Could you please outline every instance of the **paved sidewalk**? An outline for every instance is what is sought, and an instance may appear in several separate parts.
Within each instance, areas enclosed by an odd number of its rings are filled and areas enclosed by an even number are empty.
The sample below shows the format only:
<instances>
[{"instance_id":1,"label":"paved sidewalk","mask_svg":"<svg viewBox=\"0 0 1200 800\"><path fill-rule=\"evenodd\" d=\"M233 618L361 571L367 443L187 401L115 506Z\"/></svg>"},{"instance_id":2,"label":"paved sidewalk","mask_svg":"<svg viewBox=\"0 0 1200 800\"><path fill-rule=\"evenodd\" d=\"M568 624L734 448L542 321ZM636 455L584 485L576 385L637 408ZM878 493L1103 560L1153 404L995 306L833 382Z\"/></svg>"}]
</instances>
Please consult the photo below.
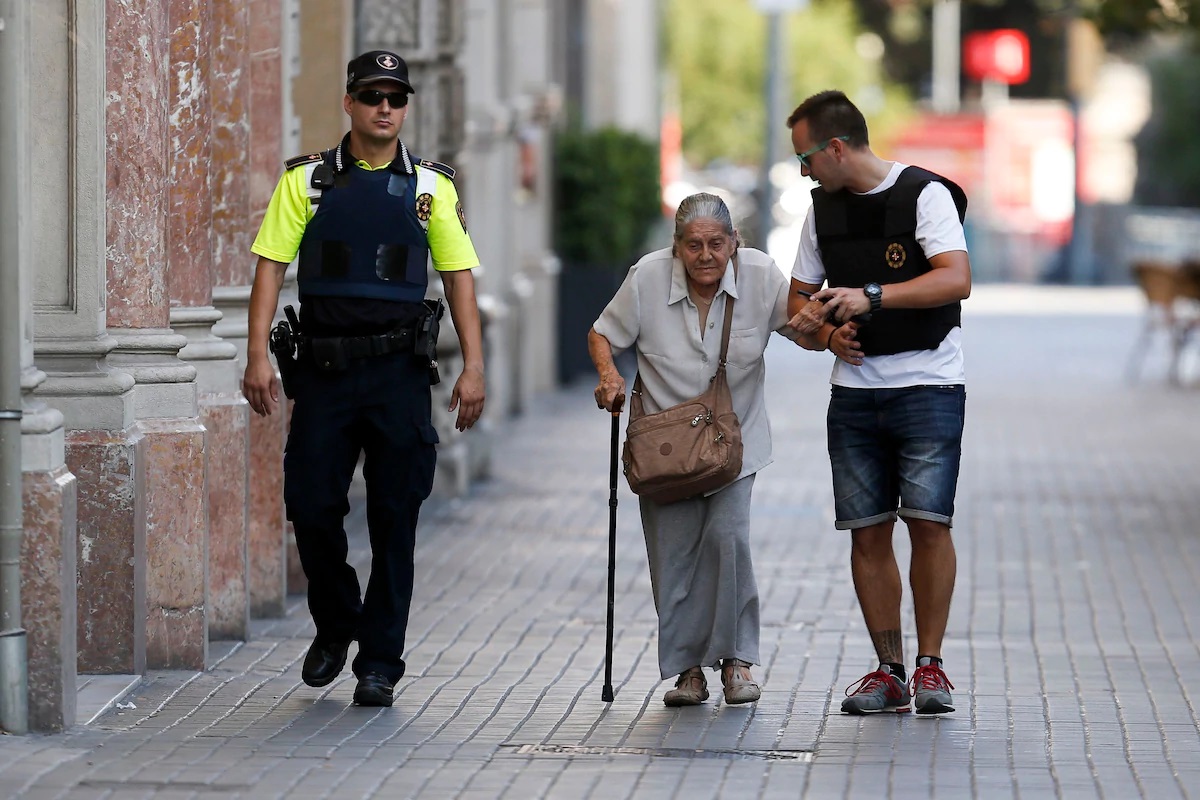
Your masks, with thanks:
<instances>
[{"instance_id":1,"label":"paved sidewalk","mask_svg":"<svg viewBox=\"0 0 1200 800\"><path fill-rule=\"evenodd\" d=\"M493 478L471 496L423 519L406 675L391 710L353 708L351 675L319 691L300 683L300 662L314 630L300 601L283 621L256 623L253 641L222 647L227 654L207 673L152 672L118 709L64 735L0 738L0 797L53 798L567 798L1200 797L1200 695L1195 687L1200 660L1200 388L1172 391L1158 378L1127 385L1121 373L1139 323L1124 295L1041 291L1034 315L1019 316L1021 301L983 288L967 305L968 428L955 529L960 569L945 654L959 712L938 720L896 715L856 718L837 713L843 689L874 665L850 582L847 535L834 531L824 433L828 355L803 353L779 339L769 350L769 397L777 457L755 485L753 539L762 606L763 699L754 707L706 706L675 710L663 708L656 663L656 626L634 497L620 490L615 703L602 704L609 417L595 409L586 384L543 398L526 418L501 425ZM907 561L906 536L896 536L902 565Z\"/></svg>"}]
</instances>

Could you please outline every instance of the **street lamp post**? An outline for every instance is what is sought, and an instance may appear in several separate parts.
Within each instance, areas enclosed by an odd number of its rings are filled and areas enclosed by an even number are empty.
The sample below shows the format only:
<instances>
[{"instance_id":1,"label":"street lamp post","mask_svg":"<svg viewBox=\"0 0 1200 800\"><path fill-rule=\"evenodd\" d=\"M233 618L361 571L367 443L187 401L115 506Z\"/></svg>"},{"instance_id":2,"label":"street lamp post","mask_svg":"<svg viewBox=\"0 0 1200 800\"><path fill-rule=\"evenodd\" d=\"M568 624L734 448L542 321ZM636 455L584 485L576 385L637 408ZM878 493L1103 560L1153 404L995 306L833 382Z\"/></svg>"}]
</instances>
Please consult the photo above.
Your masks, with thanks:
<instances>
[{"instance_id":1,"label":"street lamp post","mask_svg":"<svg viewBox=\"0 0 1200 800\"><path fill-rule=\"evenodd\" d=\"M772 213L774 201L774 192L770 178L770 171L778 154L780 121L773 117L774 111L779 107L782 89L783 17L786 12L802 10L808 6L808 0L755 0L756 8L767 16L768 40L764 90L764 149L759 180L758 236L759 240L756 244L763 250L767 250L767 240L772 227Z\"/></svg>"},{"instance_id":2,"label":"street lamp post","mask_svg":"<svg viewBox=\"0 0 1200 800\"><path fill-rule=\"evenodd\" d=\"M22 39L26 20L22 3L0 0L0 176L0 302L0 731L16 734L28 733L28 675L27 634L21 622L20 563L23 528L21 445L21 326L19 221L25 217L23 196L13 174L21 162L21 127L28 111L22 91L26 52Z\"/></svg>"},{"instance_id":3,"label":"street lamp post","mask_svg":"<svg viewBox=\"0 0 1200 800\"><path fill-rule=\"evenodd\" d=\"M961 15L960 0L938 0L933 10L932 39L933 50L932 105L936 112L946 114L958 113L960 104L960 55Z\"/></svg>"}]
</instances>

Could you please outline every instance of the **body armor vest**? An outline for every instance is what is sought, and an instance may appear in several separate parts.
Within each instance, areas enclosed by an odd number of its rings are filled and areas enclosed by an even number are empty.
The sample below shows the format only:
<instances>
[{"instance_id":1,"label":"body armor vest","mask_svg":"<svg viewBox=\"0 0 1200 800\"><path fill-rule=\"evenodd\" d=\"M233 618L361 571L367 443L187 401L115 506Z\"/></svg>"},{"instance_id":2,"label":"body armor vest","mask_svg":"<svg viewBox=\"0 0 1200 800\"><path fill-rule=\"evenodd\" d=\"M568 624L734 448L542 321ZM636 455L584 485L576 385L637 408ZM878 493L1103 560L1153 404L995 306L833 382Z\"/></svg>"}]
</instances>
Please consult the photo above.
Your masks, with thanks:
<instances>
[{"instance_id":1,"label":"body armor vest","mask_svg":"<svg viewBox=\"0 0 1200 800\"><path fill-rule=\"evenodd\" d=\"M931 267L915 237L917 200L922 190L931 182L940 182L949 189L958 210L960 223L965 217L967 199L961 188L951 181L932 172L911 166L903 170L894 186L882 192L866 195L857 195L845 190L829 193L819 188L812 190L817 238L830 287L861 287L873 282L883 285L907 281L929 271ZM961 325L961 303L926 309L880 309L873 312L870 322L860 328L857 337L866 356L888 355L914 350L936 349L952 329Z\"/></svg>"},{"instance_id":2,"label":"body armor vest","mask_svg":"<svg viewBox=\"0 0 1200 800\"><path fill-rule=\"evenodd\" d=\"M353 165L333 175L332 186L323 190L314 216L307 226L300 245L298 283L301 296L352 297L405 302L421 302L426 294L429 250L425 227L417 215L417 176L388 169L368 170Z\"/></svg>"}]
</instances>

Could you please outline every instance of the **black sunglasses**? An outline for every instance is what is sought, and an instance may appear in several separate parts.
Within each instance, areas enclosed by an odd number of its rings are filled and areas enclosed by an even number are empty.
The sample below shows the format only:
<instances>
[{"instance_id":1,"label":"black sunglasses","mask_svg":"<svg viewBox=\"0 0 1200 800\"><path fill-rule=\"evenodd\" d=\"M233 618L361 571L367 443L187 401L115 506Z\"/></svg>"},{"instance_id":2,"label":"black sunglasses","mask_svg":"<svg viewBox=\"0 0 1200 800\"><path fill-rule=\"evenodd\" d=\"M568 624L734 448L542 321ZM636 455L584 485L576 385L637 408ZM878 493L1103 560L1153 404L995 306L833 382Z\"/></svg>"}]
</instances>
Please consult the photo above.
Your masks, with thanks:
<instances>
[{"instance_id":1,"label":"black sunglasses","mask_svg":"<svg viewBox=\"0 0 1200 800\"><path fill-rule=\"evenodd\" d=\"M378 106L386 99L392 108L404 108L408 102L408 94L404 92L384 92L374 89L363 89L351 94L355 99L362 103L373 107Z\"/></svg>"}]
</instances>

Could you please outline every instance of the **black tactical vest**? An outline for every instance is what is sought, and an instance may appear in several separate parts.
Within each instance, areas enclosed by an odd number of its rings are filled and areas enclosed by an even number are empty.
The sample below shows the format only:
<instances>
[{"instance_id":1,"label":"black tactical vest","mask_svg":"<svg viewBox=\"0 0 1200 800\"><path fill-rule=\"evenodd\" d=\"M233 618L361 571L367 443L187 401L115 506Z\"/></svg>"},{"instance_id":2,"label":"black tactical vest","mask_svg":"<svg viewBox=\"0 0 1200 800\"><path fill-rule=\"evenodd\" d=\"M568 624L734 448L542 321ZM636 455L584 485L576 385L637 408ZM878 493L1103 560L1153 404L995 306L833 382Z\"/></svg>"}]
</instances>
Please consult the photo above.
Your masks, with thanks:
<instances>
[{"instance_id":1,"label":"black tactical vest","mask_svg":"<svg viewBox=\"0 0 1200 800\"><path fill-rule=\"evenodd\" d=\"M940 182L950 190L961 221L965 218L967 199L962 189L950 180L923 169L909 166L902 171L895 185L889 189L875 194L859 195L843 190L830 194L818 187L812 191L817 239L830 287L861 287L873 282L883 285L907 281L929 271L932 267L915 239L917 198L929 182ZM872 319L858 331L858 339L866 356L889 355L907 351L937 349L951 329L960 326L960 303L927 309L880 309L872 313Z\"/></svg>"},{"instance_id":2,"label":"black tactical vest","mask_svg":"<svg viewBox=\"0 0 1200 800\"><path fill-rule=\"evenodd\" d=\"M336 174L333 186L323 191L314 217L309 221L300 245L298 283L302 297L344 297L419 303L424 298L427 286L428 240L416 212L416 173L407 174L398 164L396 169L367 170L352 164Z\"/></svg>"}]
</instances>

